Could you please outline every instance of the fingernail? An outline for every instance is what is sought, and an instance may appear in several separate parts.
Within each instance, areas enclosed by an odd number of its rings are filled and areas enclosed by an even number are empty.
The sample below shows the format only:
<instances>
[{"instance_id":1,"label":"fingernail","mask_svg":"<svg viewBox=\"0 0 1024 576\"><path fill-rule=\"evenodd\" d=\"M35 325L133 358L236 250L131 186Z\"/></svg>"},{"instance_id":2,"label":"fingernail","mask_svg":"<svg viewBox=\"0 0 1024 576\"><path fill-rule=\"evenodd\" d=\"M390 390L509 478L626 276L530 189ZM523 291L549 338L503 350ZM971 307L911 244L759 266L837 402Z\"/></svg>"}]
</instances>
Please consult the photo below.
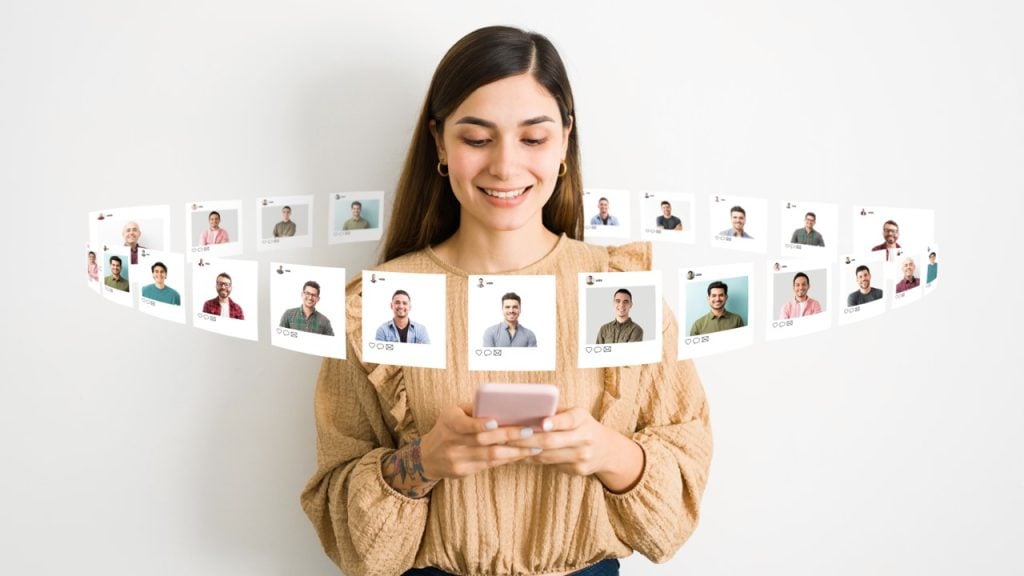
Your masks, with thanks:
<instances>
[{"instance_id":1,"label":"fingernail","mask_svg":"<svg viewBox=\"0 0 1024 576\"><path fill-rule=\"evenodd\" d=\"M498 423L494 420L487 420L484 425L485 429L490 430L494 430L498 428Z\"/></svg>"},{"instance_id":2,"label":"fingernail","mask_svg":"<svg viewBox=\"0 0 1024 576\"><path fill-rule=\"evenodd\" d=\"M533 432L532 428L528 427L525 427L520 430L520 434L521 438L527 438L532 436Z\"/></svg>"},{"instance_id":3,"label":"fingernail","mask_svg":"<svg viewBox=\"0 0 1024 576\"><path fill-rule=\"evenodd\" d=\"M550 420L546 419L545 419L542 424L542 428L544 431L548 431L552 430L553 426L553 424Z\"/></svg>"},{"instance_id":4,"label":"fingernail","mask_svg":"<svg viewBox=\"0 0 1024 576\"><path fill-rule=\"evenodd\" d=\"M534 447L530 449L531 454L534 455L540 454L542 451L542 449L538 447Z\"/></svg>"}]
</instances>

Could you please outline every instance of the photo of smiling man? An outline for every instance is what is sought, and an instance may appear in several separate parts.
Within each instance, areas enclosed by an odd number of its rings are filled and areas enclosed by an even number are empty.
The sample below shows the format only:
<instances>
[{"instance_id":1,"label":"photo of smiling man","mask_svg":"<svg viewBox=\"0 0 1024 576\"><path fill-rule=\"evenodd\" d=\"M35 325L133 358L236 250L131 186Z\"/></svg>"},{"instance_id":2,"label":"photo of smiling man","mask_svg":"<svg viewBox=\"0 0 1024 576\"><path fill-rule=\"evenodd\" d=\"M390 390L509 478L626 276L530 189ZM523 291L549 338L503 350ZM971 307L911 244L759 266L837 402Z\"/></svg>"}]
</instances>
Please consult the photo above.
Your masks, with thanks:
<instances>
[{"instance_id":1,"label":"photo of smiling man","mask_svg":"<svg viewBox=\"0 0 1024 576\"><path fill-rule=\"evenodd\" d=\"M632 294L628 289L622 288L613 293L613 308L615 315L615 319L601 326L595 344L612 344L643 341L643 328L630 318L630 312L633 305Z\"/></svg>"},{"instance_id":2,"label":"photo of smiling man","mask_svg":"<svg viewBox=\"0 0 1024 576\"><path fill-rule=\"evenodd\" d=\"M521 312L521 297L513 291L502 295L502 309L504 321L487 329L483 338L483 347L537 347L537 339L533 332L527 328L519 324L518 320Z\"/></svg>"}]
</instances>

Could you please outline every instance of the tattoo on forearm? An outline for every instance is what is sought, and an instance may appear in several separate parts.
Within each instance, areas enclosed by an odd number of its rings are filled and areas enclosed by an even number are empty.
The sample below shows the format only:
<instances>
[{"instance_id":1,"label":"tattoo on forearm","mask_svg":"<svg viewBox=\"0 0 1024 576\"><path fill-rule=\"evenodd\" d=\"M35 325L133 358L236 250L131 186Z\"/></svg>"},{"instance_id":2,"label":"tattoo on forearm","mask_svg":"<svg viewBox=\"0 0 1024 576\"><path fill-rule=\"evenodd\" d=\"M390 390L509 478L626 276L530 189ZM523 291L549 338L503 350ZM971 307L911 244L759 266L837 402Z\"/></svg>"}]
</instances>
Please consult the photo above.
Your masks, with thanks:
<instances>
[{"instance_id":1,"label":"tattoo on forearm","mask_svg":"<svg viewBox=\"0 0 1024 576\"><path fill-rule=\"evenodd\" d=\"M438 481L429 478L424 474L420 448L421 439L417 438L407 445L397 450L385 459L382 464L382 475L384 480L399 493L411 498L420 498L426 495Z\"/></svg>"}]
</instances>

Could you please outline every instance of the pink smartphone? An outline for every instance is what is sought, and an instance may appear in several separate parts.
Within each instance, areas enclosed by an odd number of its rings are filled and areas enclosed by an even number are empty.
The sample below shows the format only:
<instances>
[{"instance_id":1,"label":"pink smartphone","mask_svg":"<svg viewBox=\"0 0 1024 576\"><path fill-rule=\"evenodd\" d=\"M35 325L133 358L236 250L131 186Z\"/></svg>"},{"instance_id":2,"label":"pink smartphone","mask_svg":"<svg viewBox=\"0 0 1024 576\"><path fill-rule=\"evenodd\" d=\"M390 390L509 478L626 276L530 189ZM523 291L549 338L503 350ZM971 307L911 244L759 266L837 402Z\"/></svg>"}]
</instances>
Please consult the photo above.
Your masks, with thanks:
<instances>
[{"instance_id":1,"label":"pink smartphone","mask_svg":"<svg viewBox=\"0 0 1024 576\"><path fill-rule=\"evenodd\" d=\"M474 418L494 418L500 426L530 426L539 431L544 418L554 415L557 408L559 394L557 386L549 384L499 383L483 383L477 390L474 406Z\"/></svg>"}]
</instances>

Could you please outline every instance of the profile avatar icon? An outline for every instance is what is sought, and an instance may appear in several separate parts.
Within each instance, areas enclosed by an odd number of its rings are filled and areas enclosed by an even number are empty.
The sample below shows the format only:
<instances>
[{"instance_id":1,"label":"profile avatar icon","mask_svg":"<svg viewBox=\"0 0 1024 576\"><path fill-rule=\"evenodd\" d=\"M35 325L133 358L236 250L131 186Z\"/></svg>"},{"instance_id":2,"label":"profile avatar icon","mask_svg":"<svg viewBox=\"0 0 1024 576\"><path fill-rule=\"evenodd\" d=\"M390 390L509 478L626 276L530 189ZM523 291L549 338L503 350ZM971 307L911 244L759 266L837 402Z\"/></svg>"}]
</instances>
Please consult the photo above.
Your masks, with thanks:
<instances>
[{"instance_id":1,"label":"profile avatar icon","mask_svg":"<svg viewBox=\"0 0 1024 576\"><path fill-rule=\"evenodd\" d=\"M477 286L481 288L485 287L485 283L483 278L481 276L478 280L478 282Z\"/></svg>"},{"instance_id":2,"label":"profile avatar icon","mask_svg":"<svg viewBox=\"0 0 1024 576\"><path fill-rule=\"evenodd\" d=\"M586 280L586 284L591 286L594 285L594 280L592 275L588 275Z\"/></svg>"},{"instance_id":3,"label":"profile avatar icon","mask_svg":"<svg viewBox=\"0 0 1024 576\"><path fill-rule=\"evenodd\" d=\"M275 271L279 274L283 274L284 272L283 265L279 265L278 269Z\"/></svg>"},{"instance_id":4,"label":"profile avatar icon","mask_svg":"<svg viewBox=\"0 0 1024 576\"><path fill-rule=\"evenodd\" d=\"M687 272L687 279L689 280L693 280L695 276L693 271L691 270Z\"/></svg>"}]
</instances>

